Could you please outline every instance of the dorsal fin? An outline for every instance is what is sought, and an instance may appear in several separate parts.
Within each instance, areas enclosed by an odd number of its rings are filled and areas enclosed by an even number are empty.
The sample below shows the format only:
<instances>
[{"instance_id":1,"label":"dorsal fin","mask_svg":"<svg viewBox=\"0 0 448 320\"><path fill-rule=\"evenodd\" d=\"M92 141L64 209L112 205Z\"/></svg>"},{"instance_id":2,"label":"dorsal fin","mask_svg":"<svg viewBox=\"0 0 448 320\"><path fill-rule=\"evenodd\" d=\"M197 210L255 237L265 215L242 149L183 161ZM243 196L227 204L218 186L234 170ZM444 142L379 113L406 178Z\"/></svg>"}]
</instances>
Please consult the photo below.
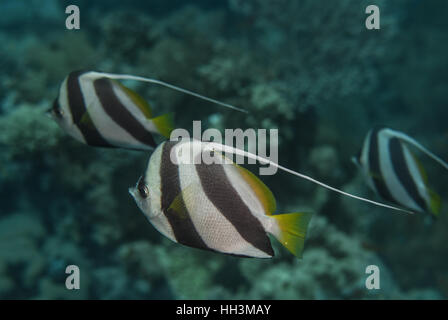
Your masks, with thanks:
<instances>
[{"instance_id":1,"label":"dorsal fin","mask_svg":"<svg viewBox=\"0 0 448 320\"><path fill-rule=\"evenodd\" d=\"M262 204L264 208L267 215L271 215L275 212L276 208L276 201L274 196L269 188L254 174L248 170L236 164L234 164L243 178L251 187Z\"/></svg>"},{"instance_id":2,"label":"dorsal fin","mask_svg":"<svg viewBox=\"0 0 448 320\"><path fill-rule=\"evenodd\" d=\"M93 76L104 77L117 80L131 80L144 82L151 83L166 87L200 99L238 111L245 113L248 113L248 111L220 101L202 95L179 87L156 79L149 78L131 75L125 74L119 74L105 73L92 71Z\"/></svg>"},{"instance_id":3,"label":"dorsal fin","mask_svg":"<svg viewBox=\"0 0 448 320\"><path fill-rule=\"evenodd\" d=\"M236 148L218 143L212 142L202 142L205 146L205 148L212 151L218 151L226 153L236 154L252 159L256 160L263 164L268 164L273 166L279 169L323 187L346 196L366 202L379 206L387 208L406 213L413 214L414 212L396 207L364 198L359 196L354 195L331 186L305 175L282 166L270 160L249 152Z\"/></svg>"},{"instance_id":4,"label":"dorsal fin","mask_svg":"<svg viewBox=\"0 0 448 320\"><path fill-rule=\"evenodd\" d=\"M233 165L238 171L241 176L249 185L256 195L257 199L261 202L264 209L266 215L271 215L275 212L276 208L276 201L274 196L269 188L254 174L250 171L243 167L235 163L223 153L220 153L223 159L227 160L227 162Z\"/></svg>"},{"instance_id":5,"label":"dorsal fin","mask_svg":"<svg viewBox=\"0 0 448 320\"><path fill-rule=\"evenodd\" d=\"M448 163L447 163L437 156L431 152L419 143L414 139L407 135L401 132L396 131L391 129L389 129L393 135L405 142L415 147L424 153L443 167L448 170Z\"/></svg>"},{"instance_id":6,"label":"dorsal fin","mask_svg":"<svg viewBox=\"0 0 448 320\"><path fill-rule=\"evenodd\" d=\"M145 116L148 119L152 118L153 116L152 110L151 110L150 106L147 101L143 98L136 92L125 86L117 81L113 80L110 80L115 84L119 86L131 100L139 109Z\"/></svg>"},{"instance_id":7,"label":"dorsal fin","mask_svg":"<svg viewBox=\"0 0 448 320\"><path fill-rule=\"evenodd\" d=\"M424 167L420 160L411 152L410 153L411 155L417 165L418 170L422 178L425 185L428 185L428 176Z\"/></svg>"},{"instance_id":8,"label":"dorsal fin","mask_svg":"<svg viewBox=\"0 0 448 320\"><path fill-rule=\"evenodd\" d=\"M429 189L428 189L430 200L429 202L430 208L431 213L436 217L438 217L440 213L442 205L440 196L436 193Z\"/></svg>"}]
</instances>

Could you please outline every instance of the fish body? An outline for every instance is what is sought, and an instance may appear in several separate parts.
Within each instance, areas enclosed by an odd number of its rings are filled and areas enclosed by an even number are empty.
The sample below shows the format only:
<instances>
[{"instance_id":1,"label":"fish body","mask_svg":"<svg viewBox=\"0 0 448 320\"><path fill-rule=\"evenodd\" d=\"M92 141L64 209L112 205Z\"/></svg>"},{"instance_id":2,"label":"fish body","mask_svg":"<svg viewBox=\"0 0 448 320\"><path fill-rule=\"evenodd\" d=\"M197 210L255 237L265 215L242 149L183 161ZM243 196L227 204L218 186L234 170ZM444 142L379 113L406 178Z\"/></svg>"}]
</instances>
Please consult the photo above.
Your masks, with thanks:
<instances>
[{"instance_id":1,"label":"fish body","mask_svg":"<svg viewBox=\"0 0 448 320\"><path fill-rule=\"evenodd\" d=\"M413 141L404 134L385 127L376 127L369 131L365 139L361 150L358 156L355 160L361 169L368 186L378 194L382 198L387 201L398 204L417 212L429 212L436 216L440 213L440 197L428 188L427 176L423 167L418 159L411 151L407 145L408 140Z\"/></svg>"},{"instance_id":2,"label":"fish body","mask_svg":"<svg viewBox=\"0 0 448 320\"><path fill-rule=\"evenodd\" d=\"M173 128L171 115L167 114L154 118L148 103L136 93L113 79L102 73L90 71L88 72L78 71L71 73L65 78L60 87L58 96L50 110L50 114L63 130L79 141L88 145L100 147L115 147L144 150L153 150L157 144L153 135L168 137Z\"/></svg>"},{"instance_id":3,"label":"fish body","mask_svg":"<svg viewBox=\"0 0 448 320\"><path fill-rule=\"evenodd\" d=\"M301 256L307 227L310 217L309 213L296 213L272 215L276 208L275 200L271 192L256 176L217 153L214 157L218 163L209 164L203 163L182 163L182 154L191 153L195 159L205 153L202 142L195 140L177 142L167 141L160 145L151 156L146 172L140 179L135 187L129 190L140 208L155 228L165 236L174 241L191 247L240 256L262 258L270 258L274 256L268 233L273 235L295 255Z\"/></svg>"}]
</instances>

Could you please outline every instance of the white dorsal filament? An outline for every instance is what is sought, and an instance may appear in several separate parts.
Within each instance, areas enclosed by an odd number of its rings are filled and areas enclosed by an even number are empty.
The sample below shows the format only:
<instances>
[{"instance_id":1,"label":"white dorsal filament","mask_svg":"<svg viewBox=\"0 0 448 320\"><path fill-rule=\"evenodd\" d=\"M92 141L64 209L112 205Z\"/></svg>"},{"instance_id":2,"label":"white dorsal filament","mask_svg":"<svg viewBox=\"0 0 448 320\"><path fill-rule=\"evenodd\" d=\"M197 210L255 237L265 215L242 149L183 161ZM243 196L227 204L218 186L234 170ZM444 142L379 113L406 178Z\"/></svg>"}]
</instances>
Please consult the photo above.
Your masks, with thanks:
<instances>
[{"instance_id":1,"label":"white dorsal filament","mask_svg":"<svg viewBox=\"0 0 448 320\"><path fill-rule=\"evenodd\" d=\"M396 207L364 198L359 196L354 195L328 185L324 183L305 175L282 166L265 158L259 156L236 148L212 142L203 142L208 150L212 151L212 150L234 154L240 155L249 158L256 160L263 164L269 164L289 173L333 191L349 197L375 205L394 210L411 214L414 214L414 212Z\"/></svg>"},{"instance_id":2,"label":"white dorsal filament","mask_svg":"<svg viewBox=\"0 0 448 320\"><path fill-rule=\"evenodd\" d=\"M219 101L185 89L176 86L156 79L137 76L124 74L113 74L109 73L93 72L95 76L101 76L113 79L120 80L132 80L151 83L163 86L169 88L173 90L178 91L215 104L223 106L230 109L245 113L248 113L248 111L226 103Z\"/></svg>"}]
</instances>

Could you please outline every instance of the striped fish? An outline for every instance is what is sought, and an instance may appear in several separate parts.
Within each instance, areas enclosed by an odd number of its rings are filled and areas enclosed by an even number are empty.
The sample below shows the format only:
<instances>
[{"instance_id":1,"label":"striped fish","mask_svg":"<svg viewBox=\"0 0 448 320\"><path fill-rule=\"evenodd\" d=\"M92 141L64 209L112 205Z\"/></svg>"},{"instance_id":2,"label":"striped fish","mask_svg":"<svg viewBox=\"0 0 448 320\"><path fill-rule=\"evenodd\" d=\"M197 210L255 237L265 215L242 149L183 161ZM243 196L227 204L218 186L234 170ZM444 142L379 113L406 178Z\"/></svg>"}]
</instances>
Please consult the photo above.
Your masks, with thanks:
<instances>
[{"instance_id":1,"label":"striped fish","mask_svg":"<svg viewBox=\"0 0 448 320\"><path fill-rule=\"evenodd\" d=\"M425 212L432 213L435 217L439 214L441 206L440 197L428 188L427 176L423 167L419 161L409 149L407 145L414 146L448 169L448 165L439 158L430 152L413 139L403 133L384 127L376 127L369 131L366 137L362 148L359 154L354 160L361 169L368 185L372 189L383 199L417 212Z\"/></svg>"},{"instance_id":2,"label":"striped fish","mask_svg":"<svg viewBox=\"0 0 448 320\"><path fill-rule=\"evenodd\" d=\"M192 153L195 158L207 152L200 141L190 140L178 142L168 141L158 146L151 156L146 172L139 180L136 186L128 190L144 214L158 231L171 240L191 247L240 256L262 258L270 258L275 255L267 234L272 234L293 254L300 257L303 249L306 232L310 217L309 213L293 213L273 215L276 208L275 199L271 192L255 175L220 155L215 164L196 163L185 163L181 161L181 153Z\"/></svg>"},{"instance_id":3,"label":"striped fish","mask_svg":"<svg viewBox=\"0 0 448 320\"><path fill-rule=\"evenodd\" d=\"M77 140L91 146L106 147L116 147L145 150L152 150L157 146L153 135L159 135L168 138L173 128L171 114L154 117L151 109L147 102L142 98L138 94L102 73L77 71L70 73L64 80L60 88L58 97L54 102L53 107L49 110L52 117L60 126L64 130Z\"/></svg>"},{"instance_id":4,"label":"striped fish","mask_svg":"<svg viewBox=\"0 0 448 320\"><path fill-rule=\"evenodd\" d=\"M130 80L150 83L166 87L224 107L246 113L248 112L236 107L156 79L142 77L132 75L103 73L91 71L76 71L71 73L66 77L61 85L58 96L49 111L50 115L60 126L64 130L77 140L92 146L105 147L118 147L131 149L148 150L154 149L157 144L153 135L168 138L173 128L172 114L154 117L151 109L147 102L136 93L115 80Z\"/></svg>"}]
</instances>

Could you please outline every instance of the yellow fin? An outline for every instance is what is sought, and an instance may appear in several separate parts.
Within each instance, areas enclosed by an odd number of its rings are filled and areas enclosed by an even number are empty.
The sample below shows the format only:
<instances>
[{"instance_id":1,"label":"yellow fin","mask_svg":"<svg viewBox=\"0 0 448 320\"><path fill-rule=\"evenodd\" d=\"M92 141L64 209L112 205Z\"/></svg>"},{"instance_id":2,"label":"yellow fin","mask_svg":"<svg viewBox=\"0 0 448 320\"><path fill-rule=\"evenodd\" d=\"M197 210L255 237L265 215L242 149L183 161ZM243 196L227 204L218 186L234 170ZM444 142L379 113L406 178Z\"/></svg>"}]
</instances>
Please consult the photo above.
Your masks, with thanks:
<instances>
[{"instance_id":1,"label":"yellow fin","mask_svg":"<svg viewBox=\"0 0 448 320\"><path fill-rule=\"evenodd\" d=\"M169 113L150 119L156 127L158 130L159 134L160 134L166 138L169 138L171 133L174 129L173 113Z\"/></svg>"},{"instance_id":2,"label":"yellow fin","mask_svg":"<svg viewBox=\"0 0 448 320\"><path fill-rule=\"evenodd\" d=\"M277 222L280 229L280 234L276 236L279 241L293 254L300 259L302 256L302 252L304 247L304 243L308 225L312 215L311 213L288 213L286 214L274 215L272 216Z\"/></svg>"},{"instance_id":3,"label":"yellow fin","mask_svg":"<svg viewBox=\"0 0 448 320\"><path fill-rule=\"evenodd\" d=\"M414 155L411 153L412 156L417 165L419 171L426 186L428 183L428 176L422 164L418 158Z\"/></svg>"},{"instance_id":4,"label":"yellow fin","mask_svg":"<svg viewBox=\"0 0 448 320\"><path fill-rule=\"evenodd\" d=\"M371 171L370 170L369 174L371 178L376 180L383 181L384 181L383 177L378 173Z\"/></svg>"},{"instance_id":5,"label":"yellow fin","mask_svg":"<svg viewBox=\"0 0 448 320\"><path fill-rule=\"evenodd\" d=\"M440 213L442 204L441 205L441 200L440 196L436 193L429 189L428 188L428 192L430 197L430 209L432 214L436 217L438 217Z\"/></svg>"},{"instance_id":6,"label":"yellow fin","mask_svg":"<svg viewBox=\"0 0 448 320\"><path fill-rule=\"evenodd\" d=\"M196 193L196 188L197 184L191 184L185 188L178 194L170 205L167 211L168 214L175 214L178 218L182 219L186 219L189 216L188 211L186 204L187 203L191 203L193 198Z\"/></svg>"},{"instance_id":7,"label":"yellow fin","mask_svg":"<svg viewBox=\"0 0 448 320\"><path fill-rule=\"evenodd\" d=\"M179 193L173 201L169 207L167 211L168 214L173 214L177 216L178 218L185 219L188 217L188 211L186 207L182 197L182 193Z\"/></svg>"},{"instance_id":8,"label":"yellow fin","mask_svg":"<svg viewBox=\"0 0 448 320\"><path fill-rule=\"evenodd\" d=\"M255 193L257 198L259 199L263 206L265 210L265 214L270 216L275 212L276 208L276 200L270 189L254 174L250 171L242 167L235 163L223 153L220 153L223 158L228 160L228 162L233 164L237 169L243 178L249 185Z\"/></svg>"},{"instance_id":9,"label":"yellow fin","mask_svg":"<svg viewBox=\"0 0 448 320\"><path fill-rule=\"evenodd\" d=\"M131 100L139 109L145 116L147 119L152 118L152 111L148 102L139 95L139 94L123 85L117 81L113 80L110 81L112 81L120 87Z\"/></svg>"},{"instance_id":10,"label":"yellow fin","mask_svg":"<svg viewBox=\"0 0 448 320\"><path fill-rule=\"evenodd\" d=\"M271 215L275 212L276 208L276 201L274 196L269 188L254 174L248 170L236 164L235 165L243 178L250 186L255 193L257 197L261 202L264 208L267 215Z\"/></svg>"},{"instance_id":11,"label":"yellow fin","mask_svg":"<svg viewBox=\"0 0 448 320\"><path fill-rule=\"evenodd\" d=\"M83 125L83 126L92 130L95 129L95 126L88 112L85 112L81 118L79 122L79 124Z\"/></svg>"}]
</instances>

